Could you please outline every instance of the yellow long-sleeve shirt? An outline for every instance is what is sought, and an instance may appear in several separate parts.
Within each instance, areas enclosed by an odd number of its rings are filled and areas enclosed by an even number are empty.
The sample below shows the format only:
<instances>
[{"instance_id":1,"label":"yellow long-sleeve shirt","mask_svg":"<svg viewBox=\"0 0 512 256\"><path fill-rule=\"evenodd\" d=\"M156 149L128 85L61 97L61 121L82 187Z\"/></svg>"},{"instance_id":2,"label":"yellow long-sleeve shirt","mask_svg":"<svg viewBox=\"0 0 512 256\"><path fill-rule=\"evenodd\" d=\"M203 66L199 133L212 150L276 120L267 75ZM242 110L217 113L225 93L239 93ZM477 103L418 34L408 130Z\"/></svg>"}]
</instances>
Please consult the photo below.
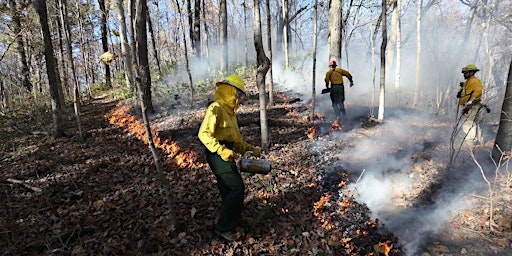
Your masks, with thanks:
<instances>
[{"instance_id":1,"label":"yellow long-sleeve shirt","mask_svg":"<svg viewBox=\"0 0 512 256\"><path fill-rule=\"evenodd\" d=\"M462 87L461 93L461 97L459 99L459 105L464 105L469 101L474 102L472 101L477 101L481 100L482 93L483 87L480 79L477 78L473 76L467 79Z\"/></svg>"},{"instance_id":2,"label":"yellow long-sleeve shirt","mask_svg":"<svg viewBox=\"0 0 512 256\"><path fill-rule=\"evenodd\" d=\"M214 97L214 102L209 105L202 123L199 130L198 137L203 144L212 152L216 152L222 146L218 141L223 141L234 142L234 150L242 154L249 150L254 150L253 146L244 141L240 133L235 112L238 105L235 94L236 92L234 87L227 85L221 85L217 90Z\"/></svg>"},{"instance_id":3,"label":"yellow long-sleeve shirt","mask_svg":"<svg viewBox=\"0 0 512 256\"><path fill-rule=\"evenodd\" d=\"M325 77L324 81L325 79L326 87L331 81L331 84L343 84L343 76L347 77L351 83L352 81L352 75L346 70L339 68L330 68L326 73Z\"/></svg>"}]
</instances>

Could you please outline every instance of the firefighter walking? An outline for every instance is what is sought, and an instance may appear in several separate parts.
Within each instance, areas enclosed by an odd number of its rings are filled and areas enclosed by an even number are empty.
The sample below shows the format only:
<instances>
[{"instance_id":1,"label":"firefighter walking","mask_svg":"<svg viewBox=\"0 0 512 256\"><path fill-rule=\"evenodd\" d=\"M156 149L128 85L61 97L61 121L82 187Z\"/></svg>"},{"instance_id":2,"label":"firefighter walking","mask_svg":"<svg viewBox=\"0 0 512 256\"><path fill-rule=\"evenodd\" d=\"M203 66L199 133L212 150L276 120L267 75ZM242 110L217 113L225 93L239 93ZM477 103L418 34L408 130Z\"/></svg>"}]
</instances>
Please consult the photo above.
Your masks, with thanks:
<instances>
[{"instance_id":1,"label":"firefighter walking","mask_svg":"<svg viewBox=\"0 0 512 256\"><path fill-rule=\"evenodd\" d=\"M348 71L340 68L337 68L337 64L335 60L331 60L329 64L329 70L327 71L324 79L326 88L331 88L330 95L331 100L334 111L337 119L340 120L345 117L346 113L344 104L345 98L345 93L344 86L343 77L347 77L350 82L350 88L354 85L353 81L352 76Z\"/></svg>"}]
</instances>

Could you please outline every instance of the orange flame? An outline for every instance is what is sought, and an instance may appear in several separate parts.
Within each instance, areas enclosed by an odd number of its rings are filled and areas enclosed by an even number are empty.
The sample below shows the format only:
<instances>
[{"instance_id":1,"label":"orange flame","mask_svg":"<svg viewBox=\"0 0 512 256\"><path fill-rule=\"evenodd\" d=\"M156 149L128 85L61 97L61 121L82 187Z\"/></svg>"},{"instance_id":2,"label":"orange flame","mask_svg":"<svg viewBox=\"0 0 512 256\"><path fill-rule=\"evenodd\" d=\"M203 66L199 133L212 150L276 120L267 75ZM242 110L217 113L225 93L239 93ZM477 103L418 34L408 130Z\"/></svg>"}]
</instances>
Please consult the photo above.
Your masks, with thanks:
<instances>
[{"instance_id":1,"label":"orange flame","mask_svg":"<svg viewBox=\"0 0 512 256\"><path fill-rule=\"evenodd\" d=\"M379 242L378 245L383 252L385 256L389 256L389 253L393 247L393 243L392 245L391 241L387 240L386 242Z\"/></svg>"},{"instance_id":2,"label":"orange flame","mask_svg":"<svg viewBox=\"0 0 512 256\"><path fill-rule=\"evenodd\" d=\"M313 139L316 133L316 126L313 126L309 128L308 131L307 135L309 139Z\"/></svg>"},{"instance_id":3,"label":"orange flame","mask_svg":"<svg viewBox=\"0 0 512 256\"><path fill-rule=\"evenodd\" d=\"M331 131L340 130L341 130L342 126L338 119L334 120L331 124Z\"/></svg>"},{"instance_id":4,"label":"orange flame","mask_svg":"<svg viewBox=\"0 0 512 256\"><path fill-rule=\"evenodd\" d=\"M204 164L197 162L197 156L194 151L188 150L183 151L175 142L170 139L162 140L158 131L154 130L154 128L150 128L155 146L163 151L168 157L172 159L177 166L182 168L191 167L201 168ZM143 141L146 144L148 144L148 139L145 125L133 115L128 113L131 107L126 105L119 103L114 110L111 111L108 119L111 124L123 127L131 133L138 139Z\"/></svg>"}]
</instances>

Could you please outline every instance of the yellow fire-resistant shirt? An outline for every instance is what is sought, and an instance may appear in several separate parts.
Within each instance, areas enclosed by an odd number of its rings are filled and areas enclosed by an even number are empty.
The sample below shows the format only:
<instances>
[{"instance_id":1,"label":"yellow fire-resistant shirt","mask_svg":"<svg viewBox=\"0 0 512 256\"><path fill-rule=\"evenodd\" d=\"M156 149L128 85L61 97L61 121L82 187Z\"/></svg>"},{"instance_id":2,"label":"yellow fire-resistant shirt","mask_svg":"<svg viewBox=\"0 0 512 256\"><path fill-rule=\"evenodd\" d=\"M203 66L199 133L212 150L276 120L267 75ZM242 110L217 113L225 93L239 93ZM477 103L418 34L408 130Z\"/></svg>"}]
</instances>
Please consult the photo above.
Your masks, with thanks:
<instances>
[{"instance_id":1,"label":"yellow fire-resistant shirt","mask_svg":"<svg viewBox=\"0 0 512 256\"><path fill-rule=\"evenodd\" d=\"M343 76L347 77L350 80L348 81L352 81L352 75L346 70L339 68L330 68L327 72L324 79L326 84L328 84L330 81L332 85L333 84L343 84Z\"/></svg>"},{"instance_id":2,"label":"yellow fire-resistant shirt","mask_svg":"<svg viewBox=\"0 0 512 256\"><path fill-rule=\"evenodd\" d=\"M243 154L249 150L253 151L254 147L243 140L237 122L236 114L235 113L238 106L238 100L236 97L236 88L226 84L221 84L217 89L214 96L214 102L209 105L202 123L199 130L198 136L201 142L212 152L216 152L222 146L218 141L223 141L234 142L234 148L236 152Z\"/></svg>"},{"instance_id":3,"label":"yellow fire-resistant shirt","mask_svg":"<svg viewBox=\"0 0 512 256\"><path fill-rule=\"evenodd\" d=\"M474 76L471 77L467 79L462 87L461 96L459 99L459 105L463 105L467 102L470 101L481 100L482 93L483 87L480 79L479 79Z\"/></svg>"}]
</instances>

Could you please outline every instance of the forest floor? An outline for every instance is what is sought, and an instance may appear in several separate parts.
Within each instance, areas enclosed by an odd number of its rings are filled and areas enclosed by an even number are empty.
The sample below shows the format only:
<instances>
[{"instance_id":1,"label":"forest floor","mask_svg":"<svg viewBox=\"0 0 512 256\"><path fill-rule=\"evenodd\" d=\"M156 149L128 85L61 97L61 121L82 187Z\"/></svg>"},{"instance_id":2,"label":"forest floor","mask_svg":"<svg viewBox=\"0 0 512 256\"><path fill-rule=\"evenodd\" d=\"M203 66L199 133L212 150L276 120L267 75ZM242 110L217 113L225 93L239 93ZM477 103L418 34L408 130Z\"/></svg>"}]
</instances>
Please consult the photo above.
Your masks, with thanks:
<instances>
[{"instance_id":1,"label":"forest floor","mask_svg":"<svg viewBox=\"0 0 512 256\"><path fill-rule=\"evenodd\" d=\"M398 123L392 113L409 113L413 110L391 111L386 125L375 124L362 107L347 106L353 113L348 121L340 125L319 114L313 125L308 118L310 105L291 95L280 95L275 106L267 110L271 151L264 153L274 167L267 175L243 173L246 190L243 219L238 231L243 234L241 241L225 242L211 232L220 206L220 200L214 176L209 169L197 133L208 100L191 110L177 102L171 104L157 104L157 113L151 117L160 163L169 184L168 188L159 181L151 152L148 148L140 112L131 103L111 100L106 96L84 104L82 111L82 129L85 133L84 140L80 142L73 113L68 113L64 120L67 137L53 140L49 134L51 117L48 112L0 116L0 255L425 255L512 255L512 190L510 169L475 172L480 179L468 192L453 188L452 184L470 184L463 170L473 169L477 166L463 149L457 159L467 159L467 163L450 169L440 155L447 152L448 142L437 139L431 129L449 130L449 122L434 120L423 122L413 118L406 123ZM238 112L239 127L245 140L254 145L260 145L260 135L258 97L253 90ZM492 141L473 149L476 159L482 159L492 146ZM446 208L438 207L455 199L464 206ZM484 176L491 182L494 198L489 200ZM411 127L423 132L413 138L403 133ZM391 190L391 196L371 189L381 186ZM383 138L404 142L390 146ZM405 130L397 132L388 127L400 127ZM383 171L371 174L378 168ZM381 146L386 149L373 151Z\"/></svg>"}]
</instances>

